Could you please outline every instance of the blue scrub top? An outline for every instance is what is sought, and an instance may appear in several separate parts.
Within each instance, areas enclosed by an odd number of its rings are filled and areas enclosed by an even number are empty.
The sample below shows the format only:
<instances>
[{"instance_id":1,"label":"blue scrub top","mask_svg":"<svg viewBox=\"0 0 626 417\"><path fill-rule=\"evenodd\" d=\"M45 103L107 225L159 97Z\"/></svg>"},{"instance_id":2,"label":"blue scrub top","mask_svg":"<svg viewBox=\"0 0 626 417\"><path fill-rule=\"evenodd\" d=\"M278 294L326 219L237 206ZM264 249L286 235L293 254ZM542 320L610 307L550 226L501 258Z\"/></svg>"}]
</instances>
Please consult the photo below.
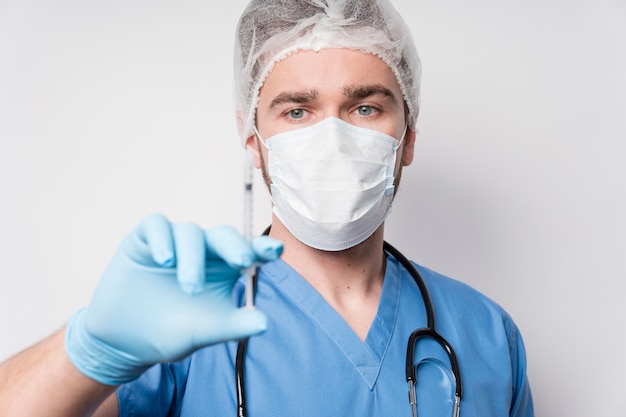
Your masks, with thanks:
<instances>
[{"instance_id":1,"label":"blue scrub top","mask_svg":"<svg viewBox=\"0 0 626 417\"><path fill-rule=\"evenodd\" d=\"M269 328L264 334L250 339L246 357L246 392L249 417L305 416L411 416L405 372L407 341L412 331L426 325L426 314L419 289L410 274L392 257L388 257L382 293L378 311L365 341L361 341L339 314L298 274L281 260L264 265L259 271L255 305L269 317ZM533 416L532 398L526 374L526 359L521 335L509 315L494 302L466 285L416 265L430 292L434 305L438 331L454 347L463 378L462 417ZM206 347L178 363L155 365L138 379L117 389L121 416L237 416L234 365L238 343L232 342ZM428 358L419 368L417 379L418 416L451 416L454 388L445 351L431 341L418 342L415 359ZM238 300L243 298L243 279L234 290Z\"/></svg>"}]
</instances>

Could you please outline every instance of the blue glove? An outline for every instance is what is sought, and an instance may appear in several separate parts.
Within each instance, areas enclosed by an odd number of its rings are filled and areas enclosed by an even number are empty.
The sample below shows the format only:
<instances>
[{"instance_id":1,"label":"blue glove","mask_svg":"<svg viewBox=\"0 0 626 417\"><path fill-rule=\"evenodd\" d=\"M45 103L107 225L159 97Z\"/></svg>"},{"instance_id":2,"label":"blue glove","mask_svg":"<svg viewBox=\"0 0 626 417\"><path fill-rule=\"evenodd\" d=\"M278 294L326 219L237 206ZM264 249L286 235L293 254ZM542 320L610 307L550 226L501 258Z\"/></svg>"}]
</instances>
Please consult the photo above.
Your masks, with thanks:
<instances>
[{"instance_id":1,"label":"blue glove","mask_svg":"<svg viewBox=\"0 0 626 417\"><path fill-rule=\"evenodd\" d=\"M267 326L266 316L258 310L235 307L230 292L241 274L241 269L262 262L277 259L282 251L282 243L263 235L249 244L232 227L222 226L205 232L194 224L171 224L161 215L155 214L146 218L137 229L126 237L100 280L89 306L75 314L68 324L65 337L66 350L71 361L82 373L101 383L115 385L133 380L155 363L176 361L187 356L199 348L220 342L247 337L263 332Z\"/></svg>"}]
</instances>

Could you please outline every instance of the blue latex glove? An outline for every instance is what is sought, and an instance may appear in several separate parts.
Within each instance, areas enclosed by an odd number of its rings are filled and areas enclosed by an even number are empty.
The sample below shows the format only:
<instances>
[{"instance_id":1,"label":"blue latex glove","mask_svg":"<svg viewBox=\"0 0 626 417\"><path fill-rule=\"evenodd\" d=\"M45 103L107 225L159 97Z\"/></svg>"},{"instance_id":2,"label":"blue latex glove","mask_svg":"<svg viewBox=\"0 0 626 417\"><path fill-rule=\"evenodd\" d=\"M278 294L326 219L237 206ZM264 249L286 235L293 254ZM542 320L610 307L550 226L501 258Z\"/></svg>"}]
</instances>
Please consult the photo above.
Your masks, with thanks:
<instances>
[{"instance_id":1,"label":"blue latex glove","mask_svg":"<svg viewBox=\"0 0 626 417\"><path fill-rule=\"evenodd\" d=\"M230 292L241 274L241 269L256 263L277 259L282 251L282 243L265 236L259 237L250 244L232 227L224 226L205 231L193 224L171 224L160 214L148 216L137 228L125 238L99 283L88 307L79 311L71 320L66 329L66 350L71 361L82 373L101 383L115 385L133 380L155 363L176 361L207 345L259 334L267 328L266 315L255 309L236 308Z\"/></svg>"}]
</instances>

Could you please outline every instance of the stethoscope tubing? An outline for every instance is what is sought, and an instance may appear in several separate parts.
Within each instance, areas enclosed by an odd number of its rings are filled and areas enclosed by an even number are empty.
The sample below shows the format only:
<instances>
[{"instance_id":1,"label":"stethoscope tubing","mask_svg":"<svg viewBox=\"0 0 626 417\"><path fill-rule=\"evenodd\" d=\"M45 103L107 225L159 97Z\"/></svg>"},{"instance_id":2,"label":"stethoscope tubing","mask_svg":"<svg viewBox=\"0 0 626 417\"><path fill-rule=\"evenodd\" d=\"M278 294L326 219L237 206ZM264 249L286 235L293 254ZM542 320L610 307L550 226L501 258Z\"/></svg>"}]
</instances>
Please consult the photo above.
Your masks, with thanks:
<instances>
[{"instance_id":1,"label":"stethoscope tubing","mask_svg":"<svg viewBox=\"0 0 626 417\"><path fill-rule=\"evenodd\" d=\"M383 245L383 249L397 259L400 264L407 270L414 279L421 293L426 312L427 322L427 327L417 329L412 332L409 338L407 346L406 363L405 369L406 379L410 386L412 391L417 381L416 367L414 361L415 347L420 338L430 338L436 341L447 354L452 369L452 373L455 379L455 404L453 412L453 416L458 415L459 402L462 397L462 385L461 372L455 352L450 343L436 331L436 324L434 308L430 293L423 279L415 267L401 252L385 241ZM409 393L410 401L415 400L413 391Z\"/></svg>"},{"instance_id":2,"label":"stethoscope tubing","mask_svg":"<svg viewBox=\"0 0 626 417\"><path fill-rule=\"evenodd\" d=\"M406 379L411 388L409 393L410 401L415 401L413 389L417 378L414 357L415 347L420 338L430 338L436 341L447 353L455 380L455 399L453 416L458 416L460 400L462 396L462 387L461 372L456 355L451 345L435 330L435 315L433 303L427 287L422 277L412 263L399 251L384 240L383 250L398 260L414 279L421 294L426 312L427 326L413 331L409 337L406 360ZM237 351L235 369L237 387L238 417L245 417L247 413L245 386L245 358L248 342L248 338L239 341ZM256 273L253 280L253 293L256 293ZM263 234L269 234L269 226ZM415 403L411 402L413 409L415 414Z\"/></svg>"}]
</instances>

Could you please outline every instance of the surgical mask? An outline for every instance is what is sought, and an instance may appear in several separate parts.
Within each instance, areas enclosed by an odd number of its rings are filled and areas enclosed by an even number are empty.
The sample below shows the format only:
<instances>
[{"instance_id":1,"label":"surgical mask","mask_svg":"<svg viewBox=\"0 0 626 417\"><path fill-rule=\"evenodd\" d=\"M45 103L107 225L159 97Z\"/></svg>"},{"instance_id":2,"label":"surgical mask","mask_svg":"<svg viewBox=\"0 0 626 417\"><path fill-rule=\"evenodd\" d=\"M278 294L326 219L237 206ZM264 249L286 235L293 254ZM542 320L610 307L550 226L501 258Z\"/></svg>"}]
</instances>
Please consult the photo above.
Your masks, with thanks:
<instances>
[{"instance_id":1,"label":"surgical mask","mask_svg":"<svg viewBox=\"0 0 626 417\"><path fill-rule=\"evenodd\" d=\"M398 148L402 142L381 132L352 125L333 117L329 117L314 125L278 134L264 141L255 129L257 135L268 151L268 171L271 181L271 194L274 205L273 212L291 233L304 244L320 250L337 251L353 247L367 239L383 222L389 213L394 194L394 173Z\"/></svg>"}]
</instances>

